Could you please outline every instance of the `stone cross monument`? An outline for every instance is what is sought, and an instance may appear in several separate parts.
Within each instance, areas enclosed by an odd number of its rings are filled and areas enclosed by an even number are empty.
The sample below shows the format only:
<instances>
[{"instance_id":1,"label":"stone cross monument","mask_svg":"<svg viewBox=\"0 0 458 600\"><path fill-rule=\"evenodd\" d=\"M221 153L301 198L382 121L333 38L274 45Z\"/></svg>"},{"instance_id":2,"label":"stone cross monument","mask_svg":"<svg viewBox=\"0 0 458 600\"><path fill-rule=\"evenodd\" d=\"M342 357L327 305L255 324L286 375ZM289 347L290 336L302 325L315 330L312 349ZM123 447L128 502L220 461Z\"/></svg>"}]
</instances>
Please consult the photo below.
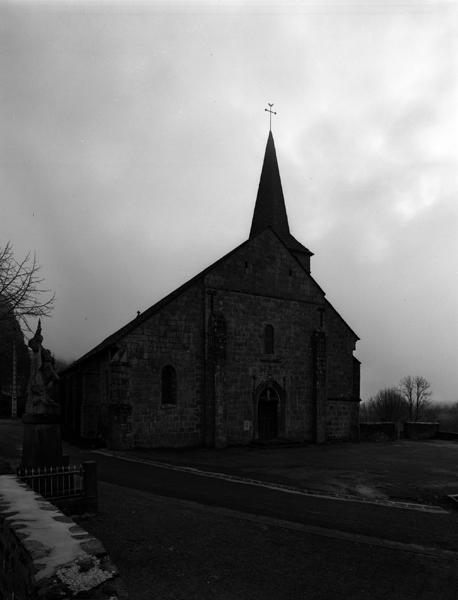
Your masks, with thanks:
<instances>
[{"instance_id":1,"label":"stone cross monument","mask_svg":"<svg viewBox=\"0 0 458 600\"><path fill-rule=\"evenodd\" d=\"M36 331L28 344L31 350L31 366L26 405L23 420L24 427L22 461L22 465L32 467L57 465L62 464L62 450L60 424L60 407L49 395L52 385L58 378L54 368L54 361L49 350L42 346L43 339L40 320Z\"/></svg>"}]
</instances>

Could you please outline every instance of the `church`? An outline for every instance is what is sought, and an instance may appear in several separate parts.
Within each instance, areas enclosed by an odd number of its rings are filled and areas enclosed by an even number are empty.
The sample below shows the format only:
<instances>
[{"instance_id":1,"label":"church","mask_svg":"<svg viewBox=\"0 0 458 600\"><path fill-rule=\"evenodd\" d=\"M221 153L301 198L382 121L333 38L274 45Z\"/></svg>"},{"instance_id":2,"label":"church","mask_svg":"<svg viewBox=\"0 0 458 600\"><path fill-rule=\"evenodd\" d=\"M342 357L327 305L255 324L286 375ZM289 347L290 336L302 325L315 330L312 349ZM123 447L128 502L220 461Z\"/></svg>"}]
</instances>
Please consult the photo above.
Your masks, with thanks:
<instances>
[{"instance_id":1,"label":"church","mask_svg":"<svg viewBox=\"0 0 458 600\"><path fill-rule=\"evenodd\" d=\"M247 240L121 328L68 367L61 375L59 390L64 435L68 438L98 442L112 448L151 447L218 447L287 441L299 443L359 439L360 363L353 354L358 336L328 301L323 290L311 275L311 251L294 238L290 231L273 136L269 131L249 236Z\"/></svg>"}]
</instances>

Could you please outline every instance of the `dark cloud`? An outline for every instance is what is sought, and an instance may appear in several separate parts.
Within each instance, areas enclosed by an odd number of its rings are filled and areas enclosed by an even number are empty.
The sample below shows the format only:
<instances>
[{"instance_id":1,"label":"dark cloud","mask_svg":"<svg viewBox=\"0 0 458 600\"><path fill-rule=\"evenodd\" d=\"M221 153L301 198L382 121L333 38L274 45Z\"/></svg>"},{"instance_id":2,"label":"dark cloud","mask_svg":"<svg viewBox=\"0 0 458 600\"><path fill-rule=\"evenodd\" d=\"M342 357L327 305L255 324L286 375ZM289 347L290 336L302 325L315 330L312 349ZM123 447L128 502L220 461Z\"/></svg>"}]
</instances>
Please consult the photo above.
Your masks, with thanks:
<instances>
[{"instance_id":1,"label":"dark cloud","mask_svg":"<svg viewBox=\"0 0 458 600\"><path fill-rule=\"evenodd\" d=\"M456 401L456 307L458 300L456 221L458 105L456 78L457 54L456 11L444 4L442 9L413 2L377 11L370 3L326 3L289 6L288 10L222 3L219 11L205 3L7 3L0 5L1 143L0 157L2 205L0 238L12 240L19 254L36 248L47 284L57 291L56 315L46 325L47 342L59 356L76 357L247 237L266 139L265 101L275 102L274 131L290 221L294 234L315 252L312 271L332 301L361 337L358 353L361 362L364 397L410 373L428 376L438 397Z\"/></svg>"}]
</instances>

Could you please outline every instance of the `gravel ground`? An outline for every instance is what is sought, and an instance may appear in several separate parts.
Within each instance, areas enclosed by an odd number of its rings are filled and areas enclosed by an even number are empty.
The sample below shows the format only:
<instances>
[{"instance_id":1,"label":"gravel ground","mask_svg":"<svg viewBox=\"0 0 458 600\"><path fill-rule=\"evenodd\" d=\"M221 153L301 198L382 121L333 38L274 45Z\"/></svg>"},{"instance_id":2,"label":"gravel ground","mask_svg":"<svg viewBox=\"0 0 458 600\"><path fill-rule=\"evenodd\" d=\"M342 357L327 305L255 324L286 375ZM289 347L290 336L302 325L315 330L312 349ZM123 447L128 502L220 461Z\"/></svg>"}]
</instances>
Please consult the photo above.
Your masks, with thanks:
<instances>
[{"instance_id":1,"label":"gravel ground","mask_svg":"<svg viewBox=\"0 0 458 600\"><path fill-rule=\"evenodd\" d=\"M132 600L279 600L387 599L394 600L455 599L458 586L456 562L414 553L324 537L269 524L189 502L162 497L110 484L100 483L100 513L96 516L77 520L81 525L102 540L126 582Z\"/></svg>"}]
</instances>

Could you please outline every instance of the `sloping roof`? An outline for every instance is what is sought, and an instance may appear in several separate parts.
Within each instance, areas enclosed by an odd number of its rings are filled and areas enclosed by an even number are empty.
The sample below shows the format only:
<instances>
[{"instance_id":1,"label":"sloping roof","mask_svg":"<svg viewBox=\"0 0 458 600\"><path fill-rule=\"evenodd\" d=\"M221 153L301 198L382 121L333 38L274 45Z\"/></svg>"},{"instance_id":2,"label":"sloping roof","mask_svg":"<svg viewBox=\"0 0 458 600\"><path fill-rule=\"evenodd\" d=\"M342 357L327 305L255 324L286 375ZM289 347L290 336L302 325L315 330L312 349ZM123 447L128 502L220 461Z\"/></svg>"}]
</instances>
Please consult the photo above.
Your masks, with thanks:
<instances>
[{"instance_id":1,"label":"sloping roof","mask_svg":"<svg viewBox=\"0 0 458 600\"><path fill-rule=\"evenodd\" d=\"M106 350L117 343L125 336L148 319L157 312L204 277L210 271L250 242L252 238L250 238L217 260L209 266L136 317L102 341L88 352L82 356L61 372L63 374L72 370L80 365L88 359ZM300 267L315 284L325 296L325 293L320 286L288 247L280 235L275 231L270 228L269 229L286 249ZM357 339L360 339L329 302L325 299L326 303L340 318ZM259 232L259 235L264 232Z\"/></svg>"},{"instance_id":2,"label":"sloping roof","mask_svg":"<svg viewBox=\"0 0 458 600\"><path fill-rule=\"evenodd\" d=\"M76 367L89 358L99 353L115 344L126 335L135 328L140 325L178 296L200 280L212 269L248 243L251 240L247 240L219 259L166 296L133 319L125 325L109 336L88 352L74 362L61 373L64 373Z\"/></svg>"},{"instance_id":3,"label":"sloping roof","mask_svg":"<svg viewBox=\"0 0 458 600\"><path fill-rule=\"evenodd\" d=\"M290 232L273 137L270 130L267 142L250 233L249 239L245 241L149 308L108 337L65 369L62 373L72 370L89 358L107 349L115 344L136 327L140 325L167 304L205 276L208 272L267 229L272 231L305 273L310 277L323 294L326 294L294 254L300 253L310 256L314 254L293 237ZM350 331L359 339L333 307L326 301L347 326Z\"/></svg>"},{"instance_id":4,"label":"sloping roof","mask_svg":"<svg viewBox=\"0 0 458 600\"><path fill-rule=\"evenodd\" d=\"M359 337L354 331L343 318L340 314L334 307L327 299L325 299L325 303L337 316L343 323L349 331L353 334L357 341L361 339Z\"/></svg>"}]
</instances>

